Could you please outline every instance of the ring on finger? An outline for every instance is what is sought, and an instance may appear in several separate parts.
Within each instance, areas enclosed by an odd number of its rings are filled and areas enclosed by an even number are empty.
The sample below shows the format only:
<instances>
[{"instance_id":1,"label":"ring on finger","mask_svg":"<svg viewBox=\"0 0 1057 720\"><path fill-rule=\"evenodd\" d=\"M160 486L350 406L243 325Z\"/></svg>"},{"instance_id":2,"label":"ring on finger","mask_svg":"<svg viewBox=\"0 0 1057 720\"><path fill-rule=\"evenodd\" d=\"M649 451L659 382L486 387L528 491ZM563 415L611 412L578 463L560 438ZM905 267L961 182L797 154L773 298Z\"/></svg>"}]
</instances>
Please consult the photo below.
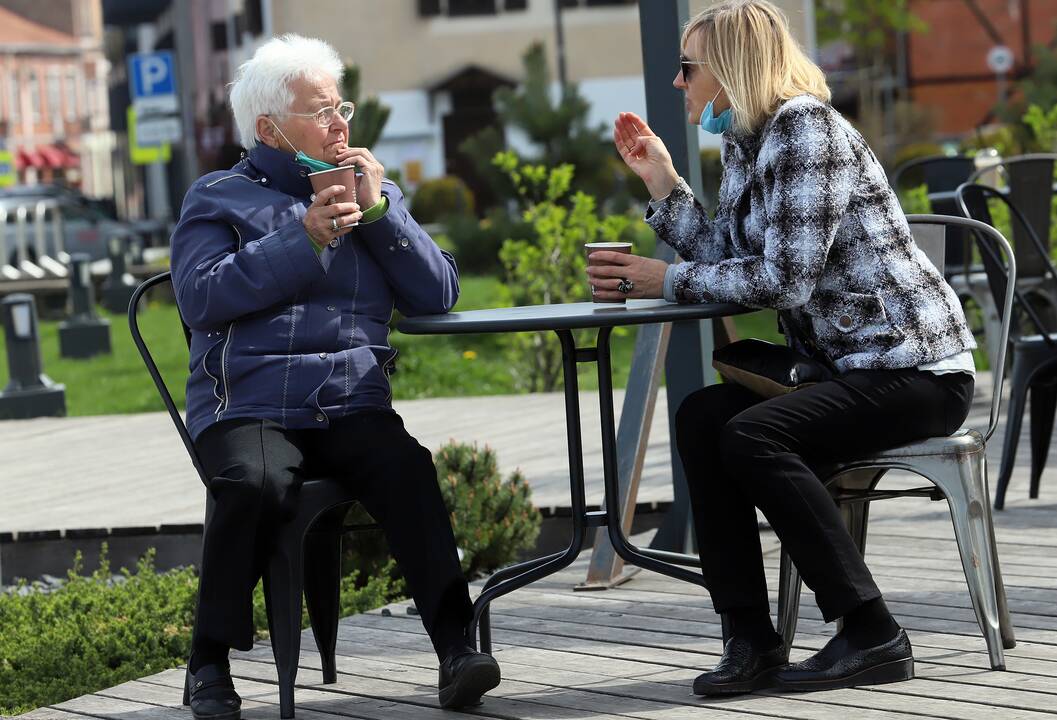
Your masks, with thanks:
<instances>
[{"instance_id":1,"label":"ring on finger","mask_svg":"<svg viewBox=\"0 0 1057 720\"><path fill-rule=\"evenodd\" d=\"M333 216L335 217L332 217L332 223L331 221L332 230L336 232L339 228L337 220L337 216Z\"/></svg>"}]
</instances>

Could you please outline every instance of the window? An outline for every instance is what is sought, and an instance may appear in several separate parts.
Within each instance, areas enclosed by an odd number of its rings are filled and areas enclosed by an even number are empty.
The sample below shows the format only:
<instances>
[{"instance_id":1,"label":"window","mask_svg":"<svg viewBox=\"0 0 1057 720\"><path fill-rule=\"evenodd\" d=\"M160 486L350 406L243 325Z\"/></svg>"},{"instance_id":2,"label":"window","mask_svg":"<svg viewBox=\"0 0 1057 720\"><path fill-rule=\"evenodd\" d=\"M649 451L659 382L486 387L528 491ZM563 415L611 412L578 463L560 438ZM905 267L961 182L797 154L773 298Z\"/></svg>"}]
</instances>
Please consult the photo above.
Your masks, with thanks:
<instances>
[{"instance_id":1,"label":"window","mask_svg":"<svg viewBox=\"0 0 1057 720\"><path fill-rule=\"evenodd\" d=\"M226 50L228 45L227 38L226 23L222 21L211 23L212 46L214 51Z\"/></svg>"},{"instance_id":2,"label":"window","mask_svg":"<svg viewBox=\"0 0 1057 720\"><path fill-rule=\"evenodd\" d=\"M33 124L40 122L42 109L41 104L41 96L39 78L35 70L29 70L26 81L28 86L30 112Z\"/></svg>"},{"instance_id":3,"label":"window","mask_svg":"<svg viewBox=\"0 0 1057 720\"><path fill-rule=\"evenodd\" d=\"M77 120L78 116L77 109L77 75L75 67L66 68L64 93L65 97L65 102L64 106L65 110L65 119L72 122Z\"/></svg>"},{"instance_id":4,"label":"window","mask_svg":"<svg viewBox=\"0 0 1057 720\"><path fill-rule=\"evenodd\" d=\"M48 105L47 112L53 127L57 132L62 130L62 97L59 68L55 67L48 68L46 83Z\"/></svg>"},{"instance_id":5,"label":"window","mask_svg":"<svg viewBox=\"0 0 1057 720\"><path fill-rule=\"evenodd\" d=\"M516 11L524 11L527 7L527 0L418 0L418 12L421 17L434 17L438 16L459 17L490 15L496 15L503 12Z\"/></svg>"}]
</instances>

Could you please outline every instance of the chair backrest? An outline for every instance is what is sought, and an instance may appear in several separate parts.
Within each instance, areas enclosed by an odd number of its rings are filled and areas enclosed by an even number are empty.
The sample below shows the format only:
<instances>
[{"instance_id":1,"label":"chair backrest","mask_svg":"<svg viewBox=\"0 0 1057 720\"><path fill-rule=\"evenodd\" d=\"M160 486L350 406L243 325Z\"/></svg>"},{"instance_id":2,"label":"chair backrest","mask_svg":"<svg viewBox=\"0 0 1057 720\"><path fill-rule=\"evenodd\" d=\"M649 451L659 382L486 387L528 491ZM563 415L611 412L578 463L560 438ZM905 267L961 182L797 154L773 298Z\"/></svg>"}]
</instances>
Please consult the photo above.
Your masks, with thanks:
<instances>
[{"instance_id":1,"label":"chair backrest","mask_svg":"<svg viewBox=\"0 0 1057 720\"><path fill-rule=\"evenodd\" d=\"M989 439L997 427L1000 408L1004 373L1006 348L1008 341L1017 268L1012 248L1004 236L991 226L973 219L939 215L908 215L907 220L913 229L920 225L941 226L945 229L966 229L972 232L973 237L977 239L982 256L995 255L999 250L1006 258L1005 291L1001 302L998 306L1001 310L1001 340L998 344L998 351L993 370L993 384L989 426L984 437Z\"/></svg>"},{"instance_id":2,"label":"chair backrest","mask_svg":"<svg viewBox=\"0 0 1057 720\"><path fill-rule=\"evenodd\" d=\"M954 191L973 173L975 166L973 158L961 155L957 156L936 155L912 160L897 168L892 177L892 187L899 191L907 179L924 181L932 214L958 215L954 199ZM964 270L969 263L969 239L966 231L960 228L951 228L946 234L947 239L945 255L948 267L945 276Z\"/></svg>"},{"instance_id":3,"label":"chair backrest","mask_svg":"<svg viewBox=\"0 0 1057 720\"><path fill-rule=\"evenodd\" d=\"M1005 158L991 166L974 171L965 182L978 185L985 174L997 172L1004 178L1008 189L1008 199L1021 211L1026 223L1013 227L1013 240L1018 256L1021 278L1042 276L1047 269L1035 253L1024 253L1021 248L1030 242L1025 229L1031 229L1048 249L1052 222L1052 205L1055 189L1054 169L1057 164L1057 153L1036 153Z\"/></svg>"},{"instance_id":4,"label":"chair backrest","mask_svg":"<svg viewBox=\"0 0 1057 720\"><path fill-rule=\"evenodd\" d=\"M181 438L195 468L204 485L209 485L200 460L185 423L143 338L139 328L138 319L139 306L147 291L156 286L166 283L171 283L171 273L165 272L144 281L135 291L129 302L129 327L134 342ZM190 347L190 330L181 318L181 323L186 341Z\"/></svg>"},{"instance_id":5,"label":"chair backrest","mask_svg":"<svg viewBox=\"0 0 1057 720\"><path fill-rule=\"evenodd\" d=\"M974 219L993 227L994 223L988 202L992 200L1004 204L1008 210L1015 237L1019 228L1022 237L1027 239L1023 242L1018 242L1015 253L1018 266L1025 255L1030 255L1037 260L1035 264L1050 272L1052 277L1057 277L1057 269L1049 257L1048 250L1020 211L1004 193L990 186L975 184L964 184L957 189L956 195L960 213L966 217ZM992 251L986 253L980 250L988 281L996 307L1000 306L1005 293L1006 274L1004 265ZM1014 297L1018 307L1033 326L1032 331L1042 335L1045 340L1053 346L1047 325L1039 315L1035 307L1020 289L1014 287ZM1014 335L1026 333L1026 328L1014 327ZM977 237L977 244L986 243L986 239Z\"/></svg>"}]
</instances>

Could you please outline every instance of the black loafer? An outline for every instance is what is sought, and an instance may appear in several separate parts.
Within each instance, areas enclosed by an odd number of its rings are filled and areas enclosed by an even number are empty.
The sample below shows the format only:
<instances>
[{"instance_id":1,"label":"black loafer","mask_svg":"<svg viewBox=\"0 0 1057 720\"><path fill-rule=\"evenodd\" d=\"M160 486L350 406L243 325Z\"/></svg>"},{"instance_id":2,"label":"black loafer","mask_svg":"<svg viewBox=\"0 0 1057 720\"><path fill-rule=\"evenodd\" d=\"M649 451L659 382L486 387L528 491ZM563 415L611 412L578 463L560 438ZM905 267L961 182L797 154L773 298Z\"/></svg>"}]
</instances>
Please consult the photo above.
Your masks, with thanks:
<instances>
[{"instance_id":1,"label":"black loafer","mask_svg":"<svg viewBox=\"0 0 1057 720\"><path fill-rule=\"evenodd\" d=\"M885 643L866 649L857 649L850 646L842 634L835 635L819 652L802 662L789 665L778 673L776 678L779 689L791 691L810 691L889 683L912 679L914 675L914 664L911 644L904 630L900 629L896 637Z\"/></svg>"},{"instance_id":2,"label":"black loafer","mask_svg":"<svg viewBox=\"0 0 1057 720\"><path fill-rule=\"evenodd\" d=\"M240 720L241 699L235 691L228 664L203 665L196 673L192 674L188 671L185 689L184 704L189 704L195 720Z\"/></svg>"},{"instance_id":3,"label":"black loafer","mask_svg":"<svg viewBox=\"0 0 1057 720\"><path fill-rule=\"evenodd\" d=\"M788 651L782 643L768 651L760 652L749 640L733 636L725 645L722 657L714 669L697 677L693 684L693 694L709 696L747 693L774 686L774 673L788 662Z\"/></svg>"},{"instance_id":4,"label":"black loafer","mask_svg":"<svg viewBox=\"0 0 1057 720\"><path fill-rule=\"evenodd\" d=\"M500 684L501 677L499 665L493 657L488 654L477 652L467 647L449 654L440 665L439 676L439 700L441 708L458 708L480 704L480 699L483 694Z\"/></svg>"}]
</instances>

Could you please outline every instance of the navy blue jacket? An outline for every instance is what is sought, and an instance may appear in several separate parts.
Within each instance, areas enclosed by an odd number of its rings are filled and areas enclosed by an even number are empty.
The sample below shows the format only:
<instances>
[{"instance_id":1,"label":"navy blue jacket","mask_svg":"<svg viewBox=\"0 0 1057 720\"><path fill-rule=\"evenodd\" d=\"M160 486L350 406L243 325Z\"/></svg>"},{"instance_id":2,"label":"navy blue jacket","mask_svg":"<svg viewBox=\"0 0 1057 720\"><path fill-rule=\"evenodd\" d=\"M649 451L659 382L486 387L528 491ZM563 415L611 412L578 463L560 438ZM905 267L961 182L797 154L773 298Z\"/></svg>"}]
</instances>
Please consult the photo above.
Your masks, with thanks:
<instances>
[{"instance_id":1,"label":"navy blue jacket","mask_svg":"<svg viewBox=\"0 0 1057 720\"><path fill-rule=\"evenodd\" d=\"M388 343L388 324L395 306L405 316L448 312L459 297L458 275L453 256L441 250L409 214L398 186L386 179L381 190L390 204L384 217L351 230L317 254L302 224L312 190L304 167L293 161L293 155L259 144L231 170L204 175L189 189L171 243L172 276L179 310L192 332L187 399L187 425L194 438L216 421L244 417L271 419L289 428L326 428L331 421L359 409L392 407L389 376L397 351Z\"/></svg>"}]
</instances>

